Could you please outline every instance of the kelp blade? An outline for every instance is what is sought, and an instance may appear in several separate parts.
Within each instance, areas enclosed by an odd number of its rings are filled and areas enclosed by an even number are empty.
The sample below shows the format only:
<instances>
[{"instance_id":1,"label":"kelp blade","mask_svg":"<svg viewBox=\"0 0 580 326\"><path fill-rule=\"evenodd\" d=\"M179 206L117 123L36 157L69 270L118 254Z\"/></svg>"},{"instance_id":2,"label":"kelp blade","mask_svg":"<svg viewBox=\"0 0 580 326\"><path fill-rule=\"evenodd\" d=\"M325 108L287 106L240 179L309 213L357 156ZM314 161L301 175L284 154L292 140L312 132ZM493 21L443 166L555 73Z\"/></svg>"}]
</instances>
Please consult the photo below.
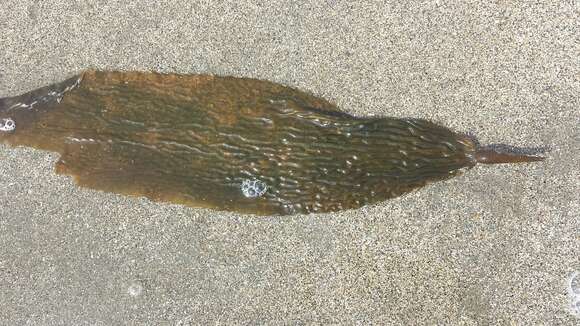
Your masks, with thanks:
<instances>
[{"instance_id":1,"label":"kelp blade","mask_svg":"<svg viewBox=\"0 0 580 326\"><path fill-rule=\"evenodd\" d=\"M270 82L244 78L128 72L87 71L64 82L39 89L23 95L0 100L0 118L4 123L13 122L14 128L0 133L0 140L7 144L28 146L61 153L56 172L73 175L78 185L106 191L142 196L155 200L262 215L326 212L357 207L397 196L433 181L445 179L455 174L462 168L473 166L474 143L445 128L424 120L381 118L358 118L339 111L331 103L300 91Z\"/></svg>"}]
</instances>

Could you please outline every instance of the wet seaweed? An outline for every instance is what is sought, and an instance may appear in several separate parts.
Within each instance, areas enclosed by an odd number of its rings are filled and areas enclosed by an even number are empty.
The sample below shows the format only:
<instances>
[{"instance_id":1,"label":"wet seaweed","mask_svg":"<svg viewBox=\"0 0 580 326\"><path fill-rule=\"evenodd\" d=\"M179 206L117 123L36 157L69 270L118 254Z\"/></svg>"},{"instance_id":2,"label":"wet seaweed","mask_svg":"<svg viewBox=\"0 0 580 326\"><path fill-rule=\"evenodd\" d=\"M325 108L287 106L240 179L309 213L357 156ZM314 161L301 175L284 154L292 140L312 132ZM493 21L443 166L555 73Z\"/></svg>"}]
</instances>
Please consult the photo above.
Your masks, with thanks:
<instances>
[{"instance_id":1,"label":"wet seaweed","mask_svg":"<svg viewBox=\"0 0 580 326\"><path fill-rule=\"evenodd\" d=\"M80 186L129 195L145 196L153 200L262 215L329 212L353 208L395 197L435 181L447 179L478 163L507 163L540 160L539 156L481 147L471 138L428 121L419 119L373 118L355 117L339 110L329 102L298 90L270 82L245 78L129 72L86 71L65 81L13 97L0 99L0 142L25 146L61 153L56 168L57 173L72 175Z\"/></svg>"}]
</instances>

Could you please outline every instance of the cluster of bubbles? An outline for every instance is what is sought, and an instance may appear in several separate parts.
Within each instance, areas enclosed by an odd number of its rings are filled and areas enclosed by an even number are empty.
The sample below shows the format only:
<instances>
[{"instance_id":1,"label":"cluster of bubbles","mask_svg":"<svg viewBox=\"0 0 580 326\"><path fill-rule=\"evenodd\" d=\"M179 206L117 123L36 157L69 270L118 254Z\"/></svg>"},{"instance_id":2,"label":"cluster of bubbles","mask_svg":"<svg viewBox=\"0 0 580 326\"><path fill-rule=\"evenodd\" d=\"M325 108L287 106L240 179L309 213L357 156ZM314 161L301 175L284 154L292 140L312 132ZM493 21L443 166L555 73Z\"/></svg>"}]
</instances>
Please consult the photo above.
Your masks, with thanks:
<instances>
[{"instance_id":1,"label":"cluster of bubbles","mask_svg":"<svg viewBox=\"0 0 580 326\"><path fill-rule=\"evenodd\" d=\"M247 179L242 182L241 186L241 190L244 196L248 198L255 198L260 197L265 194L268 188L266 184L262 181L253 179L254 180Z\"/></svg>"},{"instance_id":2,"label":"cluster of bubbles","mask_svg":"<svg viewBox=\"0 0 580 326\"><path fill-rule=\"evenodd\" d=\"M9 118L4 118L0 120L0 131L9 132L15 130L16 126L15 121Z\"/></svg>"}]
</instances>

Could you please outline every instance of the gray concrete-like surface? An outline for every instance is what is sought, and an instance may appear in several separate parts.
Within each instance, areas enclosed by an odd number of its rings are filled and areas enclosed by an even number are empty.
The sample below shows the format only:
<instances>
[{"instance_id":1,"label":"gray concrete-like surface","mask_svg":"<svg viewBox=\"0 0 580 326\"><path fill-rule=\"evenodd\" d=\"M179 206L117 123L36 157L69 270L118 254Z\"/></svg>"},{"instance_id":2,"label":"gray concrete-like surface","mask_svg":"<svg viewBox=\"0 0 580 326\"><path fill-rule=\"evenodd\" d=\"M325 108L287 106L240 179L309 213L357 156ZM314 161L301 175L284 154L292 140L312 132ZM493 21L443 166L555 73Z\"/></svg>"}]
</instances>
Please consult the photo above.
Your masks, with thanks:
<instances>
[{"instance_id":1,"label":"gray concrete-like surface","mask_svg":"<svg viewBox=\"0 0 580 326\"><path fill-rule=\"evenodd\" d=\"M70 178L53 174L56 155L32 149L0 146L0 325L242 324L533 324L574 325L580 319L580 199L580 112L580 9L577 1L391 1L203 1L3 0L0 12L0 97L15 95L63 79L86 68L220 74L266 79L307 90L332 101L351 114L424 117L456 130L474 132L482 143L500 142L518 146L551 146L548 160L537 164L478 166L462 176L380 204L334 214L281 217L256 217L184 207L78 188Z\"/></svg>"}]
</instances>

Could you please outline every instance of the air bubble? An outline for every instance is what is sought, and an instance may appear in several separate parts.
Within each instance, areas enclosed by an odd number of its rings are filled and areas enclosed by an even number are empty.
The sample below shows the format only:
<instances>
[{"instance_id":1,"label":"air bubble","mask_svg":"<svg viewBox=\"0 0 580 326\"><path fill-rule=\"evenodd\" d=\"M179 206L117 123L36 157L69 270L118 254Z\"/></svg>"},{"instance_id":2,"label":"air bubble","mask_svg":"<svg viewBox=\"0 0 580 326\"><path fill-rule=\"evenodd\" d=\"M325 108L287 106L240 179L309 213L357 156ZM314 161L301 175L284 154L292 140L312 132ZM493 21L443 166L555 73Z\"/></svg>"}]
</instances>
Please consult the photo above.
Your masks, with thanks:
<instances>
[{"instance_id":1,"label":"air bubble","mask_svg":"<svg viewBox=\"0 0 580 326\"><path fill-rule=\"evenodd\" d=\"M580 317L580 273L576 271L573 272L568 281L568 292L571 298L571 304L570 308L571 308L573 314Z\"/></svg>"},{"instance_id":2,"label":"air bubble","mask_svg":"<svg viewBox=\"0 0 580 326\"><path fill-rule=\"evenodd\" d=\"M15 130L16 126L15 121L9 118L5 118L1 120L0 121L0 131L9 132Z\"/></svg>"},{"instance_id":3,"label":"air bubble","mask_svg":"<svg viewBox=\"0 0 580 326\"><path fill-rule=\"evenodd\" d=\"M127 291L128 294L133 297L137 297L141 295L143 292L143 285L138 281L134 281L129 287Z\"/></svg>"},{"instance_id":4,"label":"air bubble","mask_svg":"<svg viewBox=\"0 0 580 326\"><path fill-rule=\"evenodd\" d=\"M569 282L569 289L572 294L578 296L580 296L580 273L576 272L573 272L571 276Z\"/></svg>"},{"instance_id":5,"label":"air bubble","mask_svg":"<svg viewBox=\"0 0 580 326\"><path fill-rule=\"evenodd\" d=\"M255 198L263 196L266 192L268 188L266 184L263 182L259 180L253 180L247 179L242 182L241 186L241 190L244 196L248 198Z\"/></svg>"}]
</instances>

